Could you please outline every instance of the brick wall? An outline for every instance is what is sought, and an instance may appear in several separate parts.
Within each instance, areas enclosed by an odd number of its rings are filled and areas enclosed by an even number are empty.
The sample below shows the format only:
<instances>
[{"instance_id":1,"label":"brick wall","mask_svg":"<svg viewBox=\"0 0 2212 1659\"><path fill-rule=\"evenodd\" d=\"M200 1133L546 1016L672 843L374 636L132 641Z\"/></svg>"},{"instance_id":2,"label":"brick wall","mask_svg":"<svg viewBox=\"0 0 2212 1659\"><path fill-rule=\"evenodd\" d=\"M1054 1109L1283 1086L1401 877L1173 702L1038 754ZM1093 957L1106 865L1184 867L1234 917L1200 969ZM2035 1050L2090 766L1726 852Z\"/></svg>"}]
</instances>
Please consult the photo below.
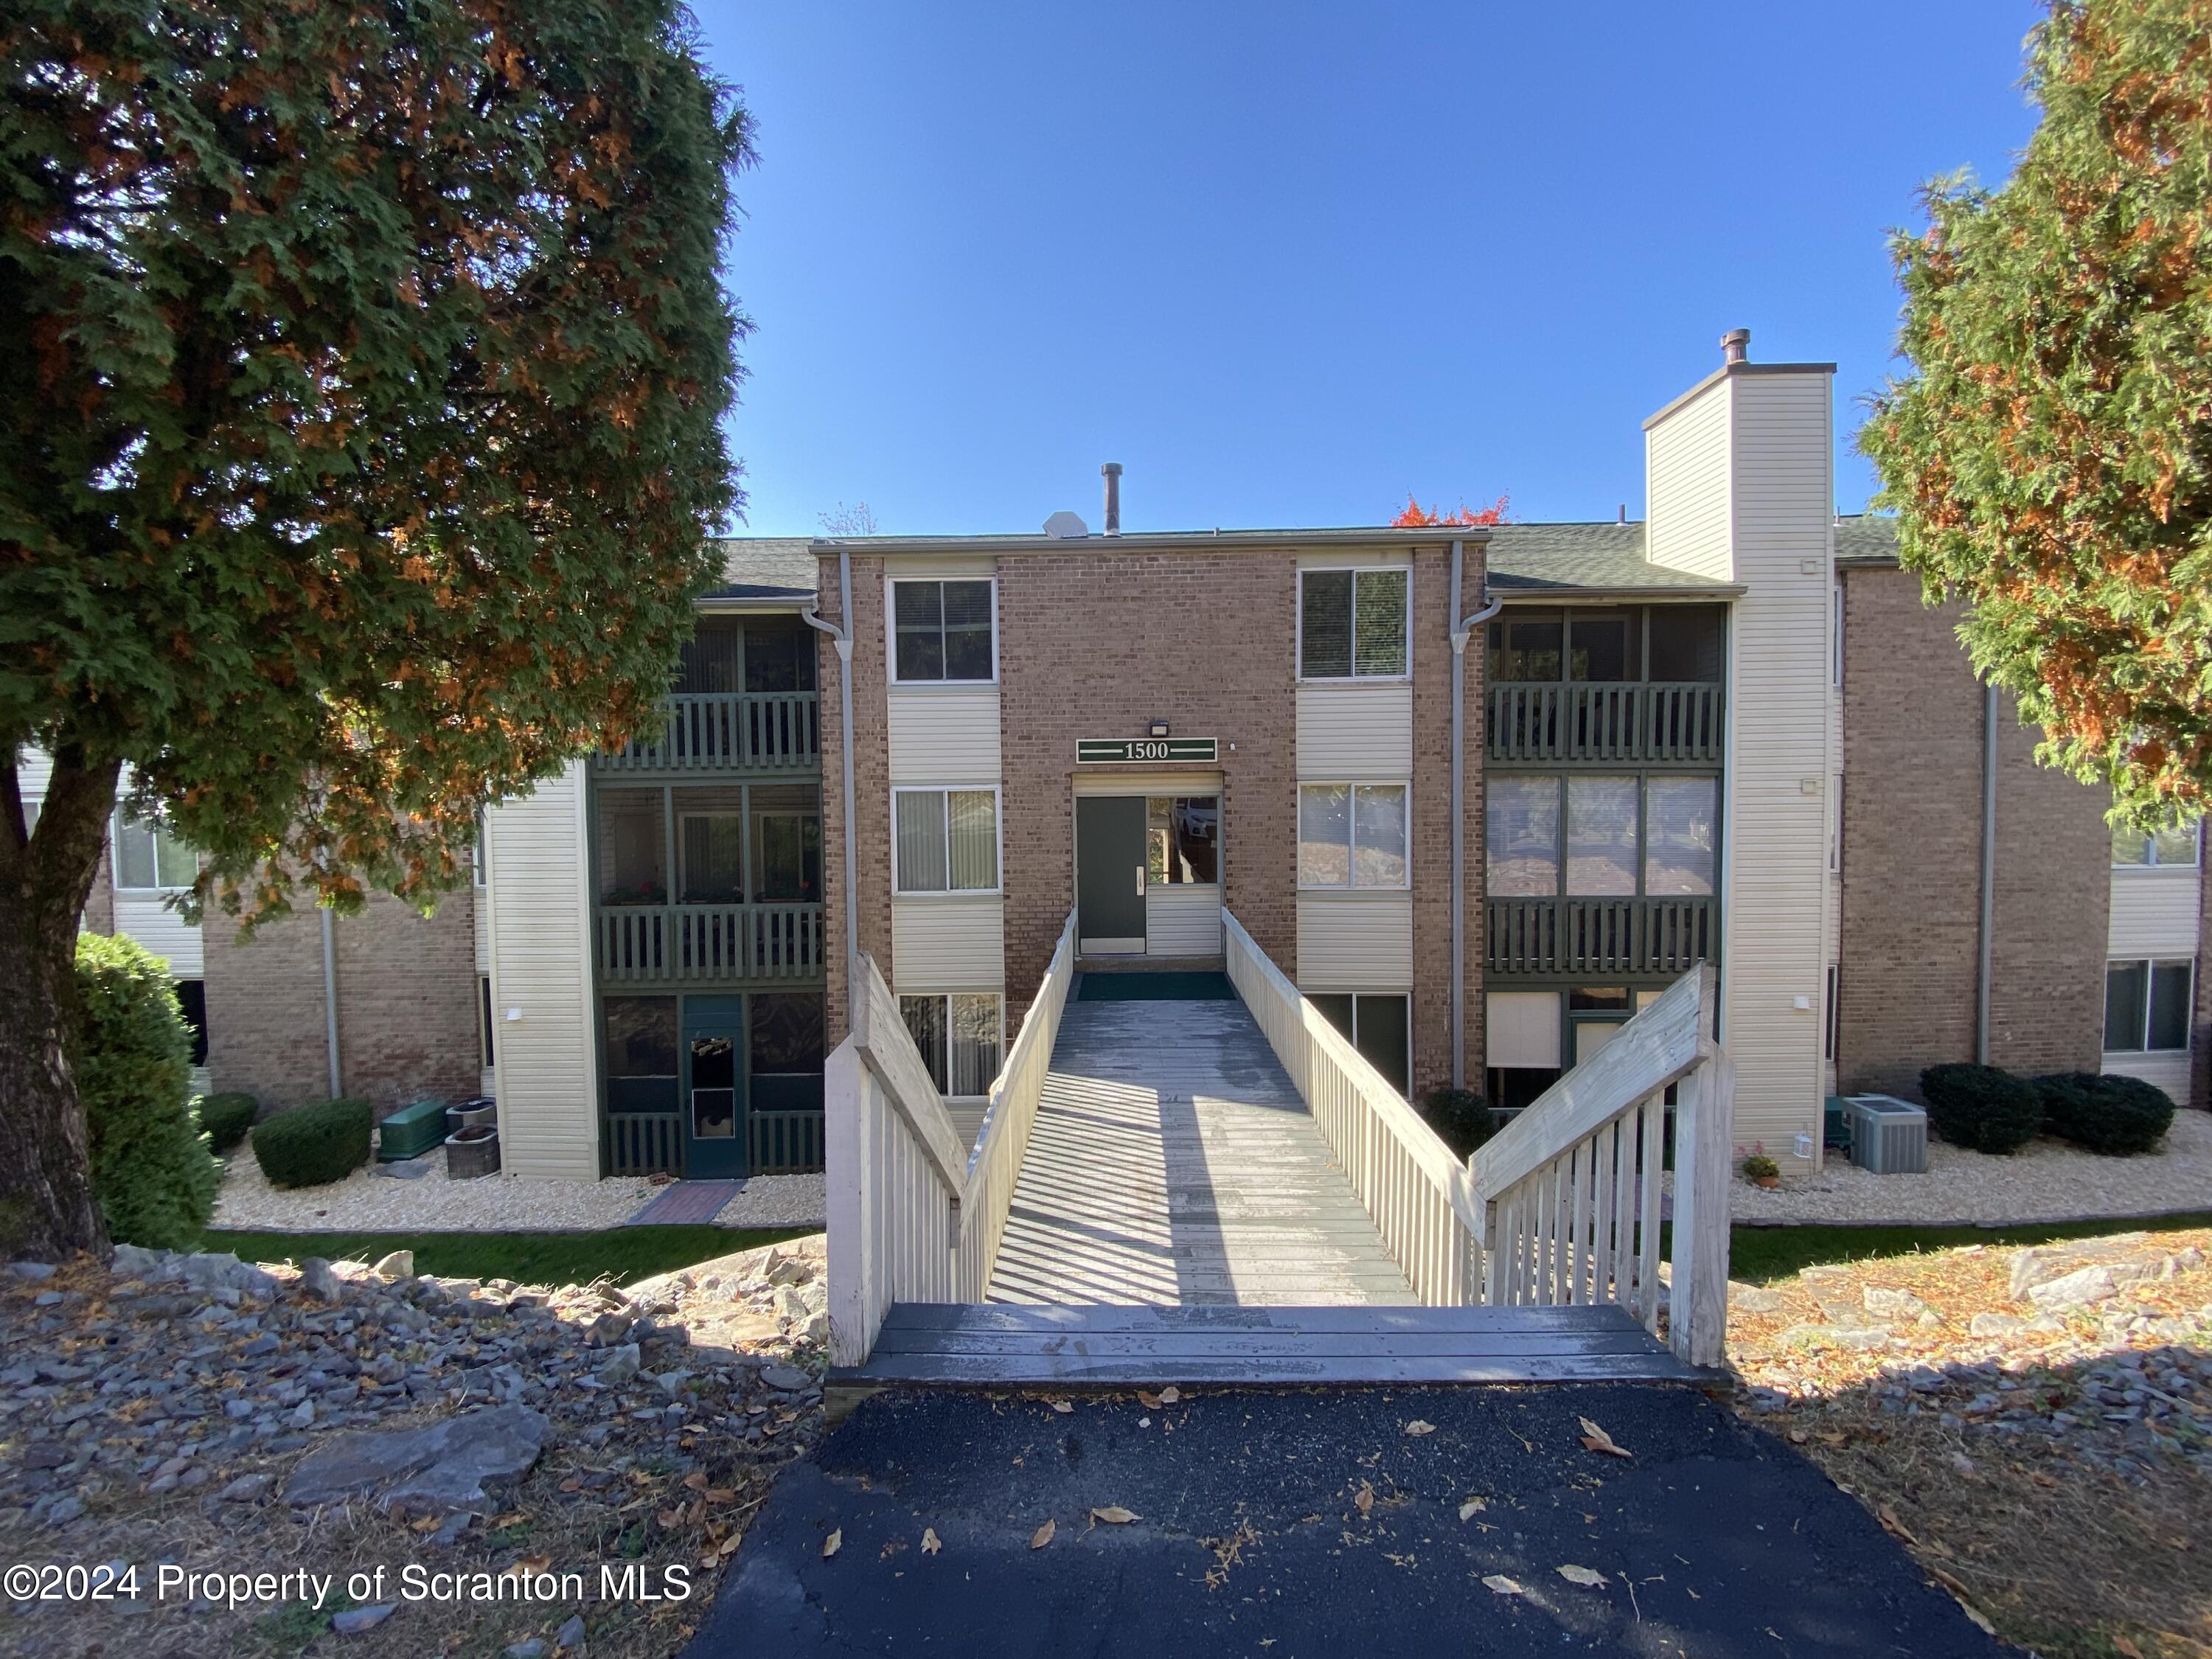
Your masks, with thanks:
<instances>
[{"instance_id":1,"label":"brick wall","mask_svg":"<svg viewBox=\"0 0 2212 1659\"><path fill-rule=\"evenodd\" d=\"M1091 542L1072 555L1022 555L1000 560L999 574L1005 854L1008 1030L1016 1030L1073 904L1073 786L1079 737L1142 737L1148 719L1167 719L1176 735L1218 738L1224 781L1224 904L1285 974L1296 974L1295 562L1291 553L1114 552Z\"/></svg>"},{"instance_id":2,"label":"brick wall","mask_svg":"<svg viewBox=\"0 0 2212 1659\"><path fill-rule=\"evenodd\" d=\"M2196 972L2195 999L2191 1042L2191 1085L2187 1103L2199 1109L2212 1109L2212 855L2200 854L2199 945Z\"/></svg>"},{"instance_id":3,"label":"brick wall","mask_svg":"<svg viewBox=\"0 0 2212 1659\"><path fill-rule=\"evenodd\" d=\"M1412 845L1413 954L1412 1087L1414 1101L1450 1083L1451 902L1449 550L1417 550L1413 585L1413 767ZM1464 687L1465 890L1464 969L1465 1076L1469 1087L1482 1088L1484 1070L1484 714L1485 644L1480 629L1466 648ZM1463 615L1480 608L1483 589L1483 550L1473 545L1466 551L1462 577Z\"/></svg>"},{"instance_id":4,"label":"brick wall","mask_svg":"<svg viewBox=\"0 0 2212 1659\"><path fill-rule=\"evenodd\" d=\"M1917 1099L1917 1073L1927 1065L1974 1058L1979 928L1984 696L1955 635L1956 609L1924 607L1917 576L1897 569L1851 568L1844 575L1844 795L1838 1080L1844 1091L1884 1091ZM1991 1061L2013 1070L2097 1069L2101 1045L2103 966L2108 927L2109 846L2099 793L2032 764L2035 734L2019 726L2006 700L2000 707L1996 871L1991 1002Z\"/></svg>"},{"instance_id":5,"label":"brick wall","mask_svg":"<svg viewBox=\"0 0 2212 1659\"><path fill-rule=\"evenodd\" d=\"M480 1074L479 998L474 957L472 890L447 895L435 916L426 920L389 896L374 895L362 915L334 920L342 1092L370 1099L380 1114L421 1097L465 1097L477 1093ZM209 1066L215 1089L252 1092L267 1106L287 1106L329 1095L320 920L313 909L267 925L242 944L227 919L214 917L204 931L210 1045Z\"/></svg>"},{"instance_id":6,"label":"brick wall","mask_svg":"<svg viewBox=\"0 0 2212 1659\"><path fill-rule=\"evenodd\" d=\"M859 948L873 957L887 983L892 983L890 800L883 558L851 558L854 754ZM825 866L824 948L827 963L827 1037L833 1047L849 1030L845 968L844 822L840 663L830 636L818 634L817 682L820 689L823 842ZM826 555L819 561L820 615L843 625L838 557Z\"/></svg>"}]
</instances>

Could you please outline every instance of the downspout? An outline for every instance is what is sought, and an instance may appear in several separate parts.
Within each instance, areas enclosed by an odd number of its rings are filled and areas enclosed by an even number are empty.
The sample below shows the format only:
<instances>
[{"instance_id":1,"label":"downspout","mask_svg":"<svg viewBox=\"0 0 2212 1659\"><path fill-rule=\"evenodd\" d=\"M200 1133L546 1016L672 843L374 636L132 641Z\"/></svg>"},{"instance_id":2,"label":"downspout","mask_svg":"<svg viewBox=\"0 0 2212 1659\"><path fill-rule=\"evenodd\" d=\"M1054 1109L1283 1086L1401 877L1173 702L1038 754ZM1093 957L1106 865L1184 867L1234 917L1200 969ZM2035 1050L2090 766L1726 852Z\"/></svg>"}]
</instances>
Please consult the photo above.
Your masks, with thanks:
<instances>
[{"instance_id":1,"label":"downspout","mask_svg":"<svg viewBox=\"0 0 2212 1659\"><path fill-rule=\"evenodd\" d=\"M830 623L819 616L817 608L811 605L800 614L808 625L831 636L840 662L842 773L845 954L848 1024L858 961L856 834L852 671L852 604L849 555L842 547L839 550L842 626Z\"/></svg>"},{"instance_id":2,"label":"downspout","mask_svg":"<svg viewBox=\"0 0 2212 1659\"><path fill-rule=\"evenodd\" d=\"M1990 1064L1990 1016L1994 921L1994 872L1996 808L1998 692L1994 681L1985 687L1984 776L1976 1026L1976 1057L1978 1064Z\"/></svg>"},{"instance_id":3,"label":"downspout","mask_svg":"<svg viewBox=\"0 0 2212 1659\"><path fill-rule=\"evenodd\" d=\"M1465 924L1464 652L1472 630L1498 615L1503 601L1489 599L1480 610L1461 619L1464 539L1455 538L1450 545L1449 613L1455 618L1449 636L1452 653L1450 705L1451 923L1451 1086L1455 1090L1465 1088Z\"/></svg>"},{"instance_id":4,"label":"downspout","mask_svg":"<svg viewBox=\"0 0 2212 1659\"><path fill-rule=\"evenodd\" d=\"M342 1093L338 1018L335 971L333 914L326 905L319 908L329 1091L330 1098L339 1098Z\"/></svg>"}]
</instances>

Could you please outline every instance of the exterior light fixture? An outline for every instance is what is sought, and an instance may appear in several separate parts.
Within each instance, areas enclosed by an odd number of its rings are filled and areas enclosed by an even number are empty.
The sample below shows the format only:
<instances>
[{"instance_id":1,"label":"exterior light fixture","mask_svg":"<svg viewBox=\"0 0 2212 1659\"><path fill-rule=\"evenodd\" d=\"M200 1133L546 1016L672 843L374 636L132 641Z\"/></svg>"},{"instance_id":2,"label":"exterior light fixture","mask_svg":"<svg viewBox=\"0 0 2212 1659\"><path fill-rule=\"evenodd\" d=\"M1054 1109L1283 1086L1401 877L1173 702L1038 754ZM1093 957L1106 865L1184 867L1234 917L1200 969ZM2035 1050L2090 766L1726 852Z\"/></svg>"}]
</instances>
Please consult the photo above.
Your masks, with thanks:
<instances>
[{"instance_id":1,"label":"exterior light fixture","mask_svg":"<svg viewBox=\"0 0 2212 1659\"><path fill-rule=\"evenodd\" d=\"M1170 723L1166 720L1154 720L1148 723L1148 736L1154 738L1165 738L1170 735Z\"/></svg>"}]
</instances>

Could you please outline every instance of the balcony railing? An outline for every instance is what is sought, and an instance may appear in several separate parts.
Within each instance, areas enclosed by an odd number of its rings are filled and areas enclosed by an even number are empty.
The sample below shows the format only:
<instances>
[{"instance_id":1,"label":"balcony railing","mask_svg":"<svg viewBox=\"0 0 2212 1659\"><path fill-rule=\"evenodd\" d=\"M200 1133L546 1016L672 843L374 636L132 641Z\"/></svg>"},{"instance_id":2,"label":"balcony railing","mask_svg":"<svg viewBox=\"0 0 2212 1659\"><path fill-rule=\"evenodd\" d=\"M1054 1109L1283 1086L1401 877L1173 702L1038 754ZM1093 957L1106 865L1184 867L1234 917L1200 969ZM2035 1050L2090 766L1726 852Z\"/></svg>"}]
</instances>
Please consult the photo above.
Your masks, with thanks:
<instances>
[{"instance_id":1,"label":"balcony railing","mask_svg":"<svg viewBox=\"0 0 2212 1659\"><path fill-rule=\"evenodd\" d=\"M1488 687L1486 756L1493 763L1718 763L1723 757L1723 687L1710 683L1500 683Z\"/></svg>"},{"instance_id":2,"label":"balcony railing","mask_svg":"<svg viewBox=\"0 0 2212 1659\"><path fill-rule=\"evenodd\" d=\"M670 716L666 728L656 739L635 738L617 753L598 757L599 768L616 772L708 769L817 770L820 764L818 694L809 691L763 693L684 693L665 699Z\"/></svg>"},{"instance_id":3,"label":"balcony railing","mask_svg":"<svg viewBox=\"0 0 2212 1659\"><path fill-rule=\"evenodd\" d=\"M824 1112L818 1109L811 1110L771 1111L749 1110L745 1118L750 1175L797 1173L821 1170L824 1164Z\"/></svg>"},{"instance_id":4,"label":"balcony railing","mask_svg":"<svg viewBox=\"0 0 2212 1659\"><path fill-rule=\"evenodd\" d=\"M820 1109L789 1111L750 1111L745 1115L749 1175L808 1172L824 1167L824 1115ZM619 1176L683 1172L686 1164L681 1113L609 1112L605 1119L610 1176Z\"/></svg>"},{"instance_id":5,"label":"balcony railing","mask_svg":"<svg viewBox=\"0 0 2212 1659\"><path fill-rule=\"evenodd\" d=\"M599 905L594 913L599 979L602 984L684 981L817 980L823 975L823 907L820 903L727 904Z\"/></svg>"},{"instance_id":6,"label":"balcony railing","mask_svg":"<svg viewBox=\"0 0 2212 1659\"><path fill-rule=\"evenodd\" d=\"M1620 897L1513 897L1488 899L1486 906L1486 970L1497 975L1680 975L1701 960L1717 960L1716 901L1709 896L1626 896Z\"/></svg>"}]
</instances>

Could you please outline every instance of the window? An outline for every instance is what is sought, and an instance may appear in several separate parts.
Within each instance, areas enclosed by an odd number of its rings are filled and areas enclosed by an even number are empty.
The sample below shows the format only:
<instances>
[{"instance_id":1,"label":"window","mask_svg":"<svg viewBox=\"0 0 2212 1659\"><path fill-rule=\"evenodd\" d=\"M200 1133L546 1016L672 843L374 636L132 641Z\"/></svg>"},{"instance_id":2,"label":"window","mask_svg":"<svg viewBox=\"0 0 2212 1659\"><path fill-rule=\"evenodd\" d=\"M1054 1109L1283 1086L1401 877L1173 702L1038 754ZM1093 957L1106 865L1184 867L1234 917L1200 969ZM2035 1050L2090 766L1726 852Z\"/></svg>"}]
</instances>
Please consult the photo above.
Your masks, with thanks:
<instances>
[{"instance_id":1,"label":"window","mask_svg":"<svg viewBox=\"0 0 2212 1659\"><path fill-rule=\"evenodd\" d=\"M191 848L160 822L130 818L118 813L114 824L114 870L116 884L119 889L142 890L175 890L192 886L198 877L198 859Z\"/></svg>"},{"instance_id":2,"label":"window","mask_svg":"<svg viewBox=\"0 0 2212 1659\"><path fill-rule=\"evenodd\" d=\"M1620 683L1640 678L1638 647L1642 635L1635 614L1626 611L1578 610L1571 614L1567 654L1570 679L1579 682Z\"/></svg>"},{"instance_id":3,"label":"window","mask_svg":"<svg viewBox=\"0 0 2212 1659\"><path fill-rule=\"evenodd\" d=\"M599 793L600 902L608 905L661 905L668 902L663 791L606 788Z\"/></svg>"},{"instance_id":4,"label":"window","mask_svg":"<svg viewBox=\"0 0 2212 1659\"><path fill-rule=\"evenodd\" d=\"M900 580L891 582L895 646L893 678L901 684L989 682L994 678L994 583L988 579L965 580Z\"/></svg>"},{"instance_id":5,"label":"window","mask_svg":"<svg viewBox=\"0 0 2212 1659\"><path fill-rule=\"evenodd\" d=\"M819 817L811 813L777 812L757 814L758 841L754 896L757 902L775 903L819 902L822 896L821 830Z\"/></svg>"},{"instance_id":6,"label":"window","mask_svg":"<svg viewBox=\"0 0 2212 1659\"><path fill-rule=\"evenodd\" d=\"M1304 887L1402 888L1407 884L1407 788L1405 785L1303 784L1299 790L1299 884Z\"/></svg>"},{"instance_id":7,"label":"window","mask_svg":"<svg viewBox=\"0 0 2212 1659\"><path fill-rule=\"evenodd\" d=\"M900 996L901 1012L939 1092L950 1097L976 1097L987 1095L1001 1064L1001 996L996 993Z\"/></svg>"},{"instance_id":8,"label":"window","mask_svg":"<svg viewBox=\"0 0 2212 1659\"><path fill-rule=\"evenodd\" d=\"M1487 677L1495 682L1558 682L1562 677L1563 623L1559 612L1522 612L1508 611L1491 627Z\"/></svg>"},{"instance_id":9,"label":"window","mask_svg":"<svg viewBox=\"0 0 2212 1659\"><path fill-rule=\"evenodd\" d=\"M744 690L753 693L803 692L816 690L816 649L814 631L800 622L757 618L747 623L744 635Z\"/></svg>"},{"instance_id":10,"label":"window","mask_svg":"<svg viewBox=\"0 0 2212 1659\"><path fill-rule=\"evenodd\" d=\"M495 1066L495 1028L491 983L489 975L479 975L479 1006L480 1067L488 1071Z\"/></svg>"},{"instance_id":11,"label":"window","mask_svg":"<svg viewBox=\"0 0 2212 1659\"><path fill-rule=\"evenodd\" d=\"M1309 1000L1402 1097L1407 1092L1409 1079L1409 997L1401 994L1308 994Z\"/></svg>"},{"instance_id":12,"label":"window","mask_svg":"<svg viewBox=\"0 0 2212 1659\"><path fill-rule=\"evenodd\" d=\"M645 1111L674 1113L679 1109L678 1005L674 997L608 997L604 1000L605 1054L608 1107L611 1111Z\"/></svg>"},{"instance_id":13,"label":"window","mask_svg":"<svg viewBox=\"0 0 2212 1659\"><path fill-rule=\"evenodd\" d=\"M732 693L740 690L741 665L744 659L744 631L741 625L728 620L704 619L698 623L694 636L682 647L673 691L686 695Z\"/></svg>"},{"instance_id":14,"label":"window","mask_svg":"<svg viewBox=\"0 0 2212 1659\"><path fill-rule=\"evenodd\" d=\"M1632 776L1571 776L1566 780L1565 892L1571 896L1632 896L1638 891L1638 780Z\"/></svg>"},{"instance_id":15,"label":"window","mask_svg":"<svg viewBox=\"0 0 2212 1659\"><path fill-rule=\"evenodd\" d=\"M1561 783L1559 778L1499 776L1489 782L1486 816L1487 890L1492 896L1553 896L1559 892L1559 836Z\"/></svg>"},{"instance_id":16,"label":"window","mask_svg":"<svg viewBox=\"0 0 2212 1659\"><path fill-rule=\"evenodd\" d=\"M185 979L174 981L174 988L182 1019L191 1034L191 1066L200 1066L206 1065L209 1046L204 980Z\"/></svg>"},{"instance_id":17,"label":"window","mask_svg":"<svg viewBox=\"0 0 2212 1659\"><path fill-rule=\"evenodd\" d=\"M1218 884L1219 798L1211 797L1149 798L1147 804L1147 879L1150 884L1208 885Z\"/></svg>"},{"instance_id":18,"label":"window","mask_svg":"<svg viewBox=\"0 0 2212 1659\"><path fill-rule=\"evenodd\" d=\"M1644 890L1646 894L1711 896L1716 890L1717 779L1652 777L1646 781L1646 822Z\"/></svg>"},{"instance_id":19,"label":"window","mask_svg":"<svg viewBox=\"0 0 2212 1659\"><path fill-rule=\"evenodd\" d=\"M1404 677L1407 672L1408 572L1401 568L1304 571L1300 576L1300 677L1308 679Z\"/></svg>"},{"instance_id":20,"label":"window","mask_svg":"<svg viewBox=\"0 0 2212 1659\"><path fill-rule=\"evenodd\" d=\"M1704 605L1662 605L1648 607L1645 612L1648 637L1647 666L1649 681L1656 684L1718 683L1723 678L1726 611L1724 606Z\"/></svg>"},{"instance_id":21,"label":"window","mask_svg":"<svg viewBox=\"0 0 2212 1659\"><path fill-rule=\"evenodd\" d=\"M2194 964L2190 959L2164 961L2131 960L2107 963L2105 1048L2107 1052L2182 1051L2189 1048Z\"/></svg>"},{"instance_id":22,"label":"window","mask_svg":"<svg viewBox=\"0 0 2212 1659\"><path fill-rule=\"evenodd\" d=\"M2130 829L2115 830L2112 838L2112 863L2116 867L2194 866L2198 863L2201 823L2191 823L2181 827L2161 830L2151 834Z\"/></svg>"},{"instance_id":23,"label":"window","mask_svg":"<svg viewBox=\"0 0 2212 1659\"><path fill-rule=\"evenodd\" d=\"M755 994L750 1000L750 1071L751 1077L819 1074L824 1070L824 998L817 993Z\"/></svg>"},{"instance_id":24,"label":"window","mask_svg":"<svg viewBox=\"0 0 2212 1659\"><path fill-rule=\"evenodd\" d=\"M906 894L955 891L993 892L999 887L996 790L990 789L952 790L903 789L895 792L896 890Z\"/></svg>"},{"instance_id":25,"label":"window","mask_svg":"<svg viewBox=\"0 0 2212 1659\"><path fill-rule=\"evenodd\" d=\"M1527 776L1494 775L1486 784L1486 821L1487 893L1492 897L1713 896L1717 888L1718 780L1711 776L1610 775Z\"/></svg>"},{"instance_id":26,"label":"window","mask_svg":"<svg viewBox=\"0 0 2212 1659\"><path fill-rule=\"evenodd\" d=\"M686 904L741 902L744 896L743 863L743 818L736 812L693 813L681 815L682 878L679 901Z\"/></svg>"}]
</instances>

